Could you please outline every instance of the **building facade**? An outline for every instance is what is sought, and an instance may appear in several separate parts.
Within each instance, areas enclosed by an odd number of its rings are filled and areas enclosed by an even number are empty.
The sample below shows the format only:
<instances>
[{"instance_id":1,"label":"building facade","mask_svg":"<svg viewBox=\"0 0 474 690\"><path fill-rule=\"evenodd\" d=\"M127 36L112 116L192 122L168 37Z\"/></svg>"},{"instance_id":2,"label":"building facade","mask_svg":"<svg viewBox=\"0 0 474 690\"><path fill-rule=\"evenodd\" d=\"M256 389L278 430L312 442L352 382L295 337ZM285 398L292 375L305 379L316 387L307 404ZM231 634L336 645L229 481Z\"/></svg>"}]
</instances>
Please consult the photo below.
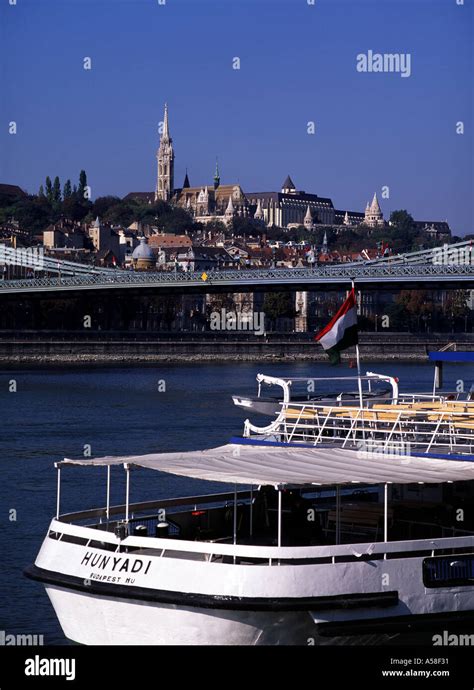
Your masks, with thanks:
<instances>
[{"instance_id":1,"label":"building facade","mask_svg":"<svg viewBox=\"0 0 474 690\"><path fill-rule=\"evenodd\" d=\"M165 103L163 128L157 153L157 176L155 193L135 192L129 194L124 198L149 203L159 200L166 201L184 209L198 222L207 223L217 220L229 225L235 217L249 218L268 227L289 228L302 226L311 231L319 226L334 226L340 232L349 227L365 226L371 228L380 228L386 225L376 192L370 204L368 201L364 212L335 209L331 198L323 197L297 189L289 174L279 191L245 192L239 183L229 184L221 184L219 169L217 163L213 181L191 187L187 170L182 187L178 188L174 187L174 171L175 155L170 131L168 108ZM447 222L418 221L416 225L435 237L449 237L450 231Z\"/></svg>"}]
</instances>

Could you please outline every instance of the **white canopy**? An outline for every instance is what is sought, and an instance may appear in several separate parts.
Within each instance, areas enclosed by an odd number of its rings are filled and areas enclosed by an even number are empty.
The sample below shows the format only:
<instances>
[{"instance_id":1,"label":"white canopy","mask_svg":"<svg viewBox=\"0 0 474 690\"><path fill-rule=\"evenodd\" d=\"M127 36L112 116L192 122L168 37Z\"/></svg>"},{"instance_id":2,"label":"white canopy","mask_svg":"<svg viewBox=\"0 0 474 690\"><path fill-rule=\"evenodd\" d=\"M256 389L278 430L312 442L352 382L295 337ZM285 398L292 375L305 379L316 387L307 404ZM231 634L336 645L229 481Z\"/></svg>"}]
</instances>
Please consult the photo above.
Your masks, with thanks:
<instances>
[{"instance_id":1,"label":"white canopy","mask_svg":"<svg viewBox=\"0 0 474 690\"><path fill-rule=\"evenodd\" d=\"M107 457L92 459L66 459L58 465L105 466L125 463L177 475L203 480L252 485L311 484L330 485L356 483L380 484L387 483L437 483L474 479L474 456L467 456L464 461L459 454L453 457L401 456L373 452L369 453L356 450L320 446L314 448L230 443L220 447L201 451L160 453L139 456Z\"/></svg>"}]
</instances>

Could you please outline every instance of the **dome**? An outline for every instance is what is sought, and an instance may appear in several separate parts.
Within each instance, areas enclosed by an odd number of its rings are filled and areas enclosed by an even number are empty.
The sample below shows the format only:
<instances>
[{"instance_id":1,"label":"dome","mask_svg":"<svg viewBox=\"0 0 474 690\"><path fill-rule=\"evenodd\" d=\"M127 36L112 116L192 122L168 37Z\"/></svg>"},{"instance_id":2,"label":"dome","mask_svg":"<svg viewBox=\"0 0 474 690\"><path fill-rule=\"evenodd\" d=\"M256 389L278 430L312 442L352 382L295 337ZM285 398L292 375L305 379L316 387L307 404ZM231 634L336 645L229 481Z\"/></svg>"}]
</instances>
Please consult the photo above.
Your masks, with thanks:
<instances>
[{"instance_id":1,"label":"dome","mask_svg":"<svg viewBox=\"0 0 474 690\"><path fill-rule=\"evenodd\" d=\"M156 264L156 259L151 248L148 246L147 241L145 237L140 237L139 240L140 242L133 252L132 256L132 260L136 263L138 267L145 267L150 266Z\"/></svg>"}]
</instances>

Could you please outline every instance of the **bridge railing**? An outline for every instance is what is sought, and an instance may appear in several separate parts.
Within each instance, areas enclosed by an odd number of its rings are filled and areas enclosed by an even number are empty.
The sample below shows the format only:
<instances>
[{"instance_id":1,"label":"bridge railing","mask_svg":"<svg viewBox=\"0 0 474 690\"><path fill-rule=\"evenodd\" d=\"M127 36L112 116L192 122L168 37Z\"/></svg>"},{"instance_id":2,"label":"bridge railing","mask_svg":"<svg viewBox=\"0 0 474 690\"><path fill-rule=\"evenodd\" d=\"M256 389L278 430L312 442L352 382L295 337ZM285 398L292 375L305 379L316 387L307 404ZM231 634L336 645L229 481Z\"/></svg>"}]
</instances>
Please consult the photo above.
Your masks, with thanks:
<instances>
[{"instance_id":1,"label":"bridge railing","mask_svg":"<svg viewBox=\"0 0 474 690\"><path fill-rule=\"evenodd\" d=\"M118 270L105 273L91 273L72 276L36 277L8 280L0 280L0 293L25 289L55 288L56 290L76 287L99 286L105 287L143 285L224 285L272 283L281 284L295 284L299 282L328 282L342 280L397 278L450 277L474 277L474 265L396 264L360 264L327 266L311 268L285 268L209 271L204 276L203 271L187 272L138 272Z\"/></svg>"}]
</instances>

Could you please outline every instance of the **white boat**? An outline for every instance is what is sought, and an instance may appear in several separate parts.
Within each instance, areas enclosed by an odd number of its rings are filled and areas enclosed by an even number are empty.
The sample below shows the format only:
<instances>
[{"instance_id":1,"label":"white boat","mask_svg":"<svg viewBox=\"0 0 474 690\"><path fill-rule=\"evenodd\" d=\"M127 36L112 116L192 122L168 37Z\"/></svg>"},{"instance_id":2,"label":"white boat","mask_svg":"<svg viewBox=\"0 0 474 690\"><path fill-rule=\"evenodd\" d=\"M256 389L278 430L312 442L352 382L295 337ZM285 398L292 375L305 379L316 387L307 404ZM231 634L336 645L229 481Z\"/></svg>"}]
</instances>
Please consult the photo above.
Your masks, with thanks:
<instances>
[{"instance_id":1,"label":"white boat","mask_svg":"<svg viewBox=\"0 0 474 690\"><path fill-rule=\"evenodd\" d=\"M469 503L468 482L474 480L474 403L469 400L448 400L434 394L428 397L403 396L381 403L348 406L284 402L276 419L263 428L246 421L244 435L220 447L201 451L151 454L140 456L69 459L57 463L58 483L57 509L35 563L26 570L26 576L43 583L66 637L81 644L171 644L204 645L306 644L327 635L399 630L408 625L445 625L473 617L474 607L474 526L466 508ZM134 503L128 501L134 469L231 484L234 492ZM76 465L87 469L88 480L106 470L106 505L98 509L61 513L61 473ZM111 478L124 469L127 483L123 505L110 506ZM273 379L284 390L289 381Z\"/></svg>"},{"instance_id":2,"label":"white boat","mask_svg":"<svg viewBox=\"0 0 474 690\"><path fill-rule=\"evenodd\" d=\"M359 379L352 376L343 376L331 377L330 382L338 387L335 392L321 392L315 395L315 390L319 383L328 381L327 377L314 377L286 378L287 386L280 395L262 395L262 384L273 385L273 378L259 375L257 379L258 385L258 391L256 396L233 394L232 399L236 406L248 412L269 416L273 416L279 413L282 403L292 402L301 403L313 402L319 404L357 405L360 399L360 391L356 389L344 390L344 384L357 384ZM362 400L367 401L378 402L391 398L396 397L398 389L397 381L394 377L368 372L366 376L359 377L362 385L367 384L366 389L362 389ZM390 383L390 387L379 387L380 382ZM306 389L306 392L295 392L295 387Z\"/></svg>"}]
</instances>

